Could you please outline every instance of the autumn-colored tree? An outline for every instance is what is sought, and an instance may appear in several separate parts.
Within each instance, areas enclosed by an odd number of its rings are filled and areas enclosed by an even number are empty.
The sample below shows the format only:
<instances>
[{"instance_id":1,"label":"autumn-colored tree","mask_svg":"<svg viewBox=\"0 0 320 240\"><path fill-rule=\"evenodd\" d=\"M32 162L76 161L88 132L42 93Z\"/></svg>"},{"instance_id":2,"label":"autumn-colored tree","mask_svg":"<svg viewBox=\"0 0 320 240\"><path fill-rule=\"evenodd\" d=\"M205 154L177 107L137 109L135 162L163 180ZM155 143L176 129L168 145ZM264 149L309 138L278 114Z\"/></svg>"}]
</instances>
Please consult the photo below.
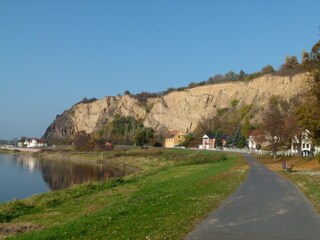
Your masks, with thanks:
<instances>
[{"instance_id":1,"label":"autumn-colored tree","mask_svg":"<svg viewBox=\"0 0 320 240\"><path fill-rule=\"evenodd\" d=\"M208 84L220 83L225 81L225 80L224 76L220 74L216 74L215 76L209 78L207 81Z\"/></svg>"},{"instance_id":2,"label":"autumn-colored tree","mask_svg":"<svg viewBox=\"0 0 320 240\"><path fill-rule=\"evenodd\" d=\"M285 60L285 63L282 65L281 66L278 73L281 75L293 75L298 73L301 72L302 68L301 68L296 56L287 56Z\"/></svg>"},{"instance_id":3,"label":"autumn-colored tree","mask_svg":"<svg viewBox=\"0 0 320 240\"><path fill-rule=\"evenodd\" d=\"M301 105L298 111L298 117L301 127L308 130L311 138L314 144L320 144L320 83L320 41L318 41L312 48L311 52L307 54L304 54L304 60L303 65L306 70L310 72L310 90L305 99L305 104Z\"/></svg>"},{"instance_id":4,"label":"autumn-colored tree","mask_svg":"<svg viewBox=\"0 0 320 240\"><path fill-rule=\"evenodd\" d=\"M286 142L288 137L287 134L288 132L285 126L285 120L286 116L281 107L281 101L279 97L275 96L272 96L269 101L268 108L264 113L263 115L262 128L265 134L266 138L266 139L271 145L273 157L275 159L280 146L285 142Z\"/></svg>"},{"instance_id":5,"label":"autumn-colored tree","mask_svg":"<svg viewBox=\"0 0 320 240\"><path fill-rule=\"evenodd\" d=\"M305 129L299 124L299 121L297 112L299 108L303 103L302 102L303 96L299 95L297 95L284 103L283 109L285 109L285 113L286 113L284 121L285 125L285 130L286 128L288 138L287 139L287 146L290 147L293 143L293 147L297 150L299 155L301 154L301 148L302 136Z\"/></svg>"},{"instance_id":6,"label":"autumn-colored tree","mask_svg":"<svg viewBox=\"0 0 320 240\"><path fill-rule=\"evenodd\" d=\"M89 134L88 135L85 131L81 131L77 133L76 133L73 140L73 144L76 150L83 151L92 151L94 148L94 141Z\"/></svg>"},{"instance_id":7,"label":"autumn-colored tree","mask_svg":"<svg viewBox=\"0 0 320 240\"><path fill-rule=\"evenodd\" d=\"M304 130L299 124L297 113L298 106L302 105L301 104L301 96L296 96L288 100L284 100L279 96L272 96L269 101L268 107L266 111L263 115L263 122L259 128L264 131L268 141L272 144L271 145L274 157L276 157L276 153L279 147L283 147L290 148L292 143L295 144L295 147L300 153L301 149L301 142L303 130Z\"/></svg>"}]
</instances>

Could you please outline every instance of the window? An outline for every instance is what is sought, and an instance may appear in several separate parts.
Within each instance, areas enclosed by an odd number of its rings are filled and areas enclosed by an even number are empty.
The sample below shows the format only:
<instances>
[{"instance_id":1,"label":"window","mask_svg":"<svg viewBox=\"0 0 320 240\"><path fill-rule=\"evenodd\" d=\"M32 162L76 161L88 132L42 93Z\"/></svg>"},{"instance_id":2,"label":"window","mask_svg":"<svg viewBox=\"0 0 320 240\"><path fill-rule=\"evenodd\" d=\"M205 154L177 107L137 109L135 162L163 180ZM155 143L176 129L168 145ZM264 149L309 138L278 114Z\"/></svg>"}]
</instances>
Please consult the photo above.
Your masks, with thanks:
<instances>
[{"instance_id":1,"label":"window","mask_svg":"<svg viewBox=\"0 0 320 240\"><path fill-rule=\"evenodd\" d=\"M306 144L306 148L309 148L309 144Z\"/></svg>"},{"instance_id":2,"label":"window","mask_svg":"<svg viewBox=\"0 0 320 240\"><path fill-rule=\"evenodd\" d=\"M304 145L303 143L302 148L305 148L305 144Z\"/></svg>"}]
</instances>

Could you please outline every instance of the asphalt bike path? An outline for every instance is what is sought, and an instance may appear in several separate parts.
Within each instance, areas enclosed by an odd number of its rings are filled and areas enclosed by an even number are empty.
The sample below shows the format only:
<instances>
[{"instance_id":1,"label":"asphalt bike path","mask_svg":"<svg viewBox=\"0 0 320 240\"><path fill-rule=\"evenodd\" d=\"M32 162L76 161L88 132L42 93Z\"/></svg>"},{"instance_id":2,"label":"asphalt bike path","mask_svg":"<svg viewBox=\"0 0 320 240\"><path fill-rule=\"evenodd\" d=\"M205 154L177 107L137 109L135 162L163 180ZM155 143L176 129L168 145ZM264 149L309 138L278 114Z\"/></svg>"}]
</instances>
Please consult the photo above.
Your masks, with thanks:
<instances>
[{"instance_id":1,"label":"asphalt bike path","mask_svg":"<svg viewBox=\"0 0 320 240\"><path fill-rule=\"evenodd\" d=\"M281 240L320 240L320 218L318 214L310 203L296 186L276 173L268 169L257 161L253 156L246 154L245 157L250 166L250 170L245 181L232 196L229 197L217 210L213 212L192 231L185 238L185 240L208 240Z\"/></svg>"}]
</instances>

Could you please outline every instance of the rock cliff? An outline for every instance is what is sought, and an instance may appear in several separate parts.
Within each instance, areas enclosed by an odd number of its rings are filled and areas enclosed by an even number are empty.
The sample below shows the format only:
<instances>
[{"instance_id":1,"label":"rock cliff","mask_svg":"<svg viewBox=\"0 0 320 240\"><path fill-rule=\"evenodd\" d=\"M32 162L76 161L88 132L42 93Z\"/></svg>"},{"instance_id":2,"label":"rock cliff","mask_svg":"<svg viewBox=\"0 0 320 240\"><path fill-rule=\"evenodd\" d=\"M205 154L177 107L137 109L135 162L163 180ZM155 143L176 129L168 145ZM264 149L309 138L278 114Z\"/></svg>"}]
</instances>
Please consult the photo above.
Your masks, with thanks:
<instances>
[{"instance_id":1,"label":"rock cliff","mask_svg":"<svg viewBox=\"0 0 320 240\"><path fill-rule=\"evenodd\" d=\"M57 116L53 123L49 126L44 135L44 138L51 142L64 140L72 137L76 132L83 131L90 133L98 129L104 124L112 119L115 114L126 116L132 116L143 121L146 127L151 127L156 130L164 129L173 129L188 132L193 130L202 118L212 116L218 109L230 107L232 101L236 100L238 102L237 106L252 104L257 108L264 106L272 95L278 95L288 99L307 90L307 74L300 74L291 77L285 76L280 76L266 75L248 82L235 82L207 85L179 91L175 91L161 97L147 99L143 104L134 97L127 95L116 97L108 97L88 103L80 103L73 106L68 110Z\"/></svg>"}]
</instances>

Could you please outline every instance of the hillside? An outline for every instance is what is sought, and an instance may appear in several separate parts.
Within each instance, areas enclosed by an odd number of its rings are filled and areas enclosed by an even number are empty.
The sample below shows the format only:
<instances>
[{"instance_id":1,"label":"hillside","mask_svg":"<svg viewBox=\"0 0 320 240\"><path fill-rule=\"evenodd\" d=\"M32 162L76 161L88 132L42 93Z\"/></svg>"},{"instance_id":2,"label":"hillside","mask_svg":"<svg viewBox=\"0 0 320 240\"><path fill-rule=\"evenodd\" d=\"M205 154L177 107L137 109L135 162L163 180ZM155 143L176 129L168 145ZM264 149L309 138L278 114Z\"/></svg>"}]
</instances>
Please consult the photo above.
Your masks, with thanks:
<instances>
[{"instance_id":1,"label":"hillside","mask_svg":"<svg viewBox=\"0 0 320 240\"><path fill-rule=\"evenodd\" d=\"M113 97L107 97L97 100L85 103L78 103L58 116L48 128L43 137L50 142L72 138L74 134L80 131L91 133L112 119L115 114L123 116L132 116L137 119L142 120L146 127L151 127L157 131L169 129L179 130L183 132L189 132L194 130L202 118L213 116L219 109L231 107L232 101L237 101L237 108L246 105L252 104L255 114L253 120L258 119L261 112L269 99L273 95L278 95L288 99L304 92L307 88L306 84L307 80L306 74L299 74L291 77L285 76L266 75L255 79L251 81L241 81L201 86L181 91L175 91L161 97L151 98L142 103L132 96L128 95Z\"/></svg>"}]
</instances>

